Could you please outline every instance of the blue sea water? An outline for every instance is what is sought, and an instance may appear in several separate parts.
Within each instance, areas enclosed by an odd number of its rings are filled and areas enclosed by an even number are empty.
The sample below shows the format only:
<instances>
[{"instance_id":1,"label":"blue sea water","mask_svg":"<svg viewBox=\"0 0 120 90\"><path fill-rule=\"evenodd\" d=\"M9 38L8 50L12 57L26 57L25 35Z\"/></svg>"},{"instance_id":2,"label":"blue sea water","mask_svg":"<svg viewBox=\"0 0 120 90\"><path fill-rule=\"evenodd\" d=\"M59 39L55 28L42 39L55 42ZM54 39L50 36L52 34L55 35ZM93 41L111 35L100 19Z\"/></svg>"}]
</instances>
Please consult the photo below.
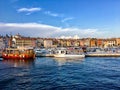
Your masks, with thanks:
<instances>
[{"instance_id":1,"label":"blue sea water","mask_svg":"<svg viewBox=\"0 0 120 90\"><path fill-rule=\"evenodd\" d=\"M54 58L50 57L51 58L47 57L40 58L40 57L33 60L2 60L2 57L0 60L0 90L120 90L120 58L118 57L89 57L81 59Z\"/></svg>"}]
</instances>

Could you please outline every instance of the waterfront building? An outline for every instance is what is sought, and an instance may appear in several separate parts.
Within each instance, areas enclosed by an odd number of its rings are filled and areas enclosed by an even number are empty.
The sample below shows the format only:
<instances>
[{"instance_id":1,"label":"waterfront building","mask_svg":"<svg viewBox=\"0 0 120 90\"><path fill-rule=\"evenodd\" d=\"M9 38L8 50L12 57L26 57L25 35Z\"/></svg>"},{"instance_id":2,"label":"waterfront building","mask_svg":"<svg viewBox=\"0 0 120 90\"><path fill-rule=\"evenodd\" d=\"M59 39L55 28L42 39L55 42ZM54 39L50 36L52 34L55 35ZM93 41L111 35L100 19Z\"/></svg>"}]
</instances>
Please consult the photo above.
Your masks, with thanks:
<instances>
[{"instance_id":1,"label":"waterfront building","mask_svg":"<svg viewBox=\"0 0 120 90\"><path fill-rule=\"evenodd\" d=\"M96 41L97 45L97 47L103 47L104 41L103 39L97 39L97 43Z\"/></svg>"},{"instance_id":2,"label":"waterfront building","mask_svg":"<svg viewBox=\"0 0 120 90\"><path fill-rule=\"evenodd\" d=\"M90 46L90 38L87 38L82 40L84 40L84 46Z\"/></svg>"},{"instance_id":3,"label":"waterfront building","mask_svg":"<svg viewBox=\"0 0 120 90\"><path fill-rule=\"evenodd\" d=\"M57 47L61 47L61 39L56 39L53 41L53 45L56 45Z\"/></svg>"},{"instance_id":4,"label":"waterfront building","mask_svg":"<svg viewBox=\"0 0 120 90\"><path fill-rule=\"evenodd\" d=\"M60 41L60 47L63 47L64 45L63 39L59 39Z\"/></svg>"},{"instance_id":5,"label":"waterfront building","mask_svg":"<svg viewBox=\"0 0 120 90\"><path fill-rule=\"evenodd\" d=\"M13 37L12 40L12 47L36 47L36 39L34 38L27 37L23 37L19 38Z\"/></svg>"},{"instance_id":6,"label":"waterfront building","mask_svg":"<svg viewBox=\"0 0 120 90\"><path fill-rule=\"evenodd\" d=\"M83 48L84 44L84 41L85 43L84 39L81 39L80 43L80 47L81 45Z\"/></svg>"},{"instance_id":7,"label":"waterfront building","mask_svg":"<svg viewBox=\"0 0 120 90\"><path fill-rule=\"evenodd\" d=\"M116 40L115 38L110 38L112 39L105 39L104 42L104 47L113 47L117 45Z\"/></svg>"},{"instance_id":8,"label":"waterfront building","mask_svg":"<svg viewBox=\"0 0 120 90\"><path fill-rule=\"evenodd\" d=\"M67 46L67 42L66 39L60 39L60 46L62 47L66 47Z\"/></svg>"},{"instance_id":9,"label":"waterfront building","mask_svg":"<svg viewBox=\"0 0 120 90\"><path fill-rule=\"evenodd\" d=\"M52 39L53 43L53 47L58 47L59 46L58 39L54 39L56 38Z\"/></svg>"},{"instance_id":10,"label":"waterfront building","mask_svg":"<svg viewBox=\"0 0 120 90\"><path fill-rule=\"evenodd\" d=\"M44 39L42 38L37 38L36 41L36 46L37 48L44 47Z\"/></svg>"},{"instance_id":11,"label":"waterfront building","mask_svg":"<svg viewBox=\"0 0 120 90\"><path fill-rule=\"evenodd\" d=\"M67 40L67 47L73 46L71 44L71 40Z\"/></svg>"},{"instance_id":12,"label":"waterfront building","mask_svg":"<svg viewBox=\"0 0 120 90\"><path fill-rule=\"evenodd\" d=\"M82 47L86 46L89 47L106 47L104 48L109 47L120 46L120 38L111 38L109 39L91 38L75 39L69 38L71 39L64 39L48 38L38 38L24 37L19 34L18 34L14 36L11 35L11 36L6 35L6 37L3 37L3 41L5 45L6 49L7 47L11 47L26 46L30 46L39 48L42 47L48 48L53 47L75 47L73 46L77 47L81 46ZM2 42L1 40L0 42Z\"/></svg>"},{"instance_id":13,"label":"waterfront building","mask_svg":"<svg viewBox=\"0 0 120 90\"><path fill-rule=\"evenodd\" d=\"M36 46L35 41L35 39L33 38L22 38L20 39L16 39L16 46L28 46L35 47Z\"/></svg>"},{"instance_id":14,"label":"waterfront building","mask_svg":"<svg viewBox=\"0 0 120 90\"><path fill-rule=\"evenodd\" d=\"M70 39L70 46L72 46L73 48L75 40L74 39Z\"/></svg>"},{"instance_id":15,"label":"waterfront building","mask_svg":"<svg viewBox=\"0 0 120 90\"><path fill-rule=\"evenodd\" d=\"M76 39L74 41L74 46L78 47L79 45L80 47L80 40Z\"/></svg>"},{"instance_id":16,"label":"waterfront building","mask_svg":"<svg viewBox=\"0 0 120 90\"><path fill-rule=\"evenodd\" d=\"M97 39L92 38L90 41L90 47L96 47L97 45L96 41L97 43Z\"/></svg>"},{"instance_id":17,"label":"waterfront building","mask_svg":"<svg viewBox=\"0 0 120 90\"><path fill-rule=\"evenodd\" d=\"M53 47L53 43L52 39L44 39L44 46L45 48L49 48Z\"/></svg>"},{"instance_id":18,"label":"waterfront building","mask_svg":"<svg viewBox=\"0 0 120 90\"><path fill-rule=\"evenodd\" d=\"M120 46L120 38L116 38L116 45L119 46Z\"/></svg>"}]
</instances>

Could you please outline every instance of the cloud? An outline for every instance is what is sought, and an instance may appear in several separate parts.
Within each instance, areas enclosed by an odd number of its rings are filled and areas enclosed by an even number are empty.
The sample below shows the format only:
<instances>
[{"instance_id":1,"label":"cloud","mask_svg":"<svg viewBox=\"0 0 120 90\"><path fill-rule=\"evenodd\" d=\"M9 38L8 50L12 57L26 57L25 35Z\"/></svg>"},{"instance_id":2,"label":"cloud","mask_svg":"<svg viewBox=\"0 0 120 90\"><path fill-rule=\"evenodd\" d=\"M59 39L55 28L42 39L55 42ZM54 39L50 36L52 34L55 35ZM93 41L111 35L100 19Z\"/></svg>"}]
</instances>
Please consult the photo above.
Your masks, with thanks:
<instances>
[{"instance_id":1,"label":"cloud","mask_svg":"<svg viewBox=\"0 0 120 90\"><path fill-rule=\"evenodd\" d=\"M23 12L28 13L25 15L30 15L31 13L41 11L43 9L41 8L36 7L32 8L20 8L16 11L19 12Z\"/></svg>"},{"instance_id":2,"label":"cloud","mask_svg":"<svg viewBox=\"0 0 120 90\"><path fill-rule=\"evenodd\" d=\"M76 35L81 38L94 37L101 37L110 36L108 31L102 31L101 29L101 31L98 29L88 29L72 28L65 28L57 27L49 25L34 23L0 23L0 33L4 35L12 33L13 35L19 33L26 36L39 37L59 37L63 36L68 37L74 37Z\"/></svg>"},{"instance_id":3,"label":"cloud","mask_svg":"<svg viewBox=\"0 0 120 90\"><path fill-rule=\"evenodd\" d=\"M62 17L63 15L62 14L54 13L50 11L45 11L44 14L55 17Z\"/></svg>"},{"instance_id":4,"label":"cloud","mask_svg":"<svg viewBox=\"0 0 120 90\"><path fill-rule=\"evenodd\" d=\"M57 38L66 39L79 39L81 38L77 35L73 35L75 36L63 36Z\"/></svg>"},{"instance_id":5,"label":"cloud","mask_svg":"<svg viewBox=\"0 0 120 90\"><path fill-rule=\"evenodd\" d=\"M66 22L66 21L74 19L73 17L67 17L69 18L65 18L60 22Z\"/></svg>"},{"instance_id":6,"label":"cloud","mask_svg":"<svg viewBox=\"0 0 120 90\"><path fill-rule=\"evenodd\" d=\"M21 33L22 35L29 36L43 37L47 37L51 36L52 32L55 32L56 28L57 30L60 28L52 26L43 24L33 23L0 23L0 33L3 34L3 35L12 33L13 34Z\"/></svg>"},{"instance_id":7,"label":"cloud","mask_svg":"<svg viewBox=\"0 0 120 90\"><path fill-rule=\"evenodd\" d=\"M74 19L73 17L68 17L61 20L61 21L66 27L70 27L70 24L67 22Z\"/></svg>"}]
</instances>

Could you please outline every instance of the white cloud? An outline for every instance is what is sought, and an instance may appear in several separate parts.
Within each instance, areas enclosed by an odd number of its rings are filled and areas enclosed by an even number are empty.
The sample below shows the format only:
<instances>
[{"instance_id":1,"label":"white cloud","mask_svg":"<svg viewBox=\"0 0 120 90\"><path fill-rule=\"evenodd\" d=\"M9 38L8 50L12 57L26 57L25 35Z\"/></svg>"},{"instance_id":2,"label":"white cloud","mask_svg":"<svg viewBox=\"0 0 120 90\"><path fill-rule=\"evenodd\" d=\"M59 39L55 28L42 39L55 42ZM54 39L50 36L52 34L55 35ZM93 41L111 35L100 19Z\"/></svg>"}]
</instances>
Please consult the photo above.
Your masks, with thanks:
<instances>
[{"instance_id":1,"label":"white cloud","mask_svg":"<svg viewBox=\"0 0 120 90\"><path fill-rule=\"evenodd\" d=\"M62 17L63 15L62 14L54 13L50 11L45 11L44 14L55 17Z\"/></svg>"},{"instance_id":2,"label":"white cloud","mask_svg":"<svg viewBox=\"0 0 120 90\"><path fill-rule=\"evenodd\" d=\"M78 35L76 36L82 38L93 37L103 37L110 36L109 34L111 33L107 31L101 31L97 29L88 29L72 28L62 28L49 25L34 23L0 23L0 33L4 35L7 34L11 34L9 33L15 34L19 33L26 36L42 37L58 37L62 36L67 37L75 37L73 36Z\"/></svg>"},{"instance_id":3,"label":"white cloud","mask_svg":"<svg viewBox=\"0 0 120 90\"><path fill-rule=\"evenodd\" d=\"M61 21L66 27L70 27L70 24L67 22L74 19L73 17L68 17L61 20Z\"/></svg>"},{"instance_id":4,"label":"white cloud","mask_svg":"<svg viewBox=\"0 0 120 90\"><path fill-rule=\"evenodd\" d=\"M20 33L27 36L31 36L42 37L47 37L51 36L52 32L55 32L56 28L58 31L59 27L56 27L48 25L35 23L0 23L0 33L6 35L4 34L8 34L12 33L13 34Z\"/></svg>"},{"instance_id":5,"label":"white cloud","mask_svg":"<svg viewBox=\"0 0 120 90\"><path fill-rule=\"evenodd\" d=\"M67 39L79 39L81 38L77 35L73 35L75 36L62 36L56 38Z\"/></svg>"},{"instance_id":6,"label":"white cloud","mask_svg":"<svg viewBox=\"0 0 120 90\"><path fill-rule=\"evenodd\" d=\"M73 17L67 17L69 18L65 18L60 22L66 22L66 21L74 19Z\"/></svg>"},{"instance_id":7,"label":"white cloud","mask_svg":"<svg viewBox=\"0 0 120 90\"><path fill-rule=\"evenodd\" d=\"M29 15L34 12L41 11L43 9L36 7L32 8L20 8L16 11L20 12L24 12L28 14L25 15Z\"/></svg>"}]
</instances>

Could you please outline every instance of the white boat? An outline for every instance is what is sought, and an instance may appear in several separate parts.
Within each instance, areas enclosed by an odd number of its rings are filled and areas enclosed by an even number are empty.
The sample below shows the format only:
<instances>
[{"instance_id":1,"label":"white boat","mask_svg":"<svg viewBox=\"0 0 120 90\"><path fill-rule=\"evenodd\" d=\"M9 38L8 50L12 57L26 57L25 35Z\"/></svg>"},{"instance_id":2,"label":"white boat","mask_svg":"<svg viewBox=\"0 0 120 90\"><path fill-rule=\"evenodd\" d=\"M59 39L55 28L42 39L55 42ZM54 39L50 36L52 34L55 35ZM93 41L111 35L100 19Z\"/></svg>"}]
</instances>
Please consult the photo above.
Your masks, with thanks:
<instances>
[{"instance_id":1,"label":"white boat","mask_svg":"<svg viewBox=\"0 0 120 90\"><path fill-rule=\"evenodd\" d=\"M38 57L53 57L53 51L49 49L36 49L35 52L35 56Z\"/></svg>"},{"instance_id":2,"label":"white boat","mask_svg":"<svg viewBox=\"0 0 120 90\"><path fill-rule=\"evenodd\" d=\"M69 50L65 48L61 49L57 49L55 52L54 57L58 57L62 58L66 57L67 58L84 58L85 56L86 55L82 52L79 52L79 49L76 53L76 50Z\"/></svg>"}]
</instances>

